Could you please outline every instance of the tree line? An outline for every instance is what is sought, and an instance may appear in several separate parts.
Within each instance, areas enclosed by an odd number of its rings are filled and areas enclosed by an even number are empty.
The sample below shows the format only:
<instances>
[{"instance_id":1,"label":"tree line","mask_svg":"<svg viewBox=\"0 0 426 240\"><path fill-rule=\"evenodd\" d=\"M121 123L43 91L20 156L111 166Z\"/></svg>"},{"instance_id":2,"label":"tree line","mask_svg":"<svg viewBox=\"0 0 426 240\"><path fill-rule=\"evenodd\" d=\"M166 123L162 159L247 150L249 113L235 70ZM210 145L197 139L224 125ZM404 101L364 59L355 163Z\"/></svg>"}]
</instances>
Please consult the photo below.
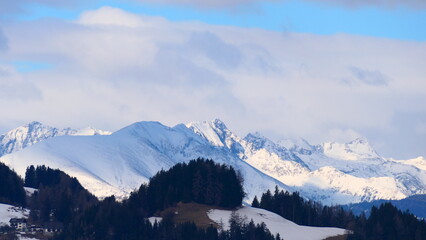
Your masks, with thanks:
<instances>
[{"instance_id":1,"label":"tree line","mask_svg":"<svg viewBox=\"0 0 426 240\"><path fill-rule=\"evenodd\" d=\"M280 240L280 236L273 236L264 224L256 225L252 222L248 223L240 222L234 219L230 222L231 228L226 231L219 231L213 225L207 228L198 227L193 223L174 223L171 216L165 216L161 222L150 223L147 218L158 212L174 205L179 202L192 202L220 207L233 208L241 206L244 195L242 180L233 168L225 165L216 164L213 160L198 159L185 163L180 163L166 171L162 170L150 179L149 184L144 184L127 199L121 202L116 201L114 196L108 197L85 210L74 214L64 233L56 238L61 239L124 239L128 240L145 239L189 240L193 239L220 240Z\"/></svg>"},{"instance_id":2,"label":"tree line","mask_svg":"<svg viewBox=\"0 0 426 240\"><path fill-rule=\"evenodd\" d=\"M277 186L273 195L269 190L262 195L260 202L256 196L252 202L252 206L264 209L278 214L283 217L301 225L324 227L337 227L350 230L353 233L348 236L348 240L354 239L361 240L404 240L408 239L419 240L426 240L426 221L418 219L412 214L407 211L403 212L399 210L389 202L382 204L379 208L375 207L371 208L371 213L368 218L363 214L356 216L350 210L345 210L339 206L324 206L317 202L304 199L297 192L292 193L280 191Z\"/></svg>"},{"instance_id":3,"label":"tree line","mask_svg":"<svg viewBox=\"0 0 426 240\"><path fill-rule=\"evenodd\" d=\"M81 211L98 202L98 199L85 189L81 185L76 178L72 177L57 169L53 169L43 166L31 166L27 168L25 178L25 186L35 188L37 189L32 196L28 198L28 205L31 210L30 215L31 222L39 224L50 221L65 223L70 221L74 212Z\"/></svg>"},{"instance_id":4,"label":"tree line","mask_svg":"<svg viewBox=\"0 0 426 240\"><path fill-rule=\"evenodd\" d=\"M24 186L23 180L12 170L9 167L2 163L0 163L0 203L9 204L26 207L26 194L23 186Z\"/></svg>"}]
</instances>

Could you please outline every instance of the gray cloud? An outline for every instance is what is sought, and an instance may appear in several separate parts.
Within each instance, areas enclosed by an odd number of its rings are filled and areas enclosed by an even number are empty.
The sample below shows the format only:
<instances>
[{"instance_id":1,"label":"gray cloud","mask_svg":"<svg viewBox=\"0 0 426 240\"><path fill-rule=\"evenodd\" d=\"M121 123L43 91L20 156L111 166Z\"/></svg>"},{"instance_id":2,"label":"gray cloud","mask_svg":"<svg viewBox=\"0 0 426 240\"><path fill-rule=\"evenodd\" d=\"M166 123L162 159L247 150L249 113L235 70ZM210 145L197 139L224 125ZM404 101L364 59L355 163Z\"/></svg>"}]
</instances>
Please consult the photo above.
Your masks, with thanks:
<instances>
[{"instance_id":1,"label":"gray cloud","mask_svg":"<svg viewBox=\"0 0 426 240\"><path fill-rule=\"evenodd\" d=\"M278 2L281 0L205 0L201 1L193 0L133 0L135 1L142 2L155 3L170 4L181 5L194 6L202 8L226 8L230 7L233 8L246 5L248 4L252 4L258 2Z\"/></svg>"},{"instance_id":2,"label":"gray cloud","mask_svg":"<svg viewBox=\"0 0 426 240\"><path fill-rule=\"evenodd\" d=\"M393 128L389 131L385 131L382 129L368 129L370 139L376 142L377 150L386 157L396 157L402 159L407 159L417 157L424 154L423 153L426 146L424 127L426 120L426 112L422 111L411 111L413 110L406 111L402 110L394 113L391 120L393 126L399 126ZM404 141L401 139L407 139ZM407 149L411 149L408 152ZM418 97L413 98L418 99Z\"/></svg>"},{"instance_id":3,"label":"gray cloud","mask_svg":"<svg viewBox=\"0 0 426 240\"><path fill-rule=\"evenodd\" d=\"M0 27L0 53L6 51L8 48L8 41L6 36Z\"/></svg>"},{"instance_id":4,"label":"gray cloud","mask_svg":"<svg viewBox=\"0 0 426 240\"><path fill-rule=\"evenodd\" d=\"M143 3L166 4L189 6L194 7L208 9L233 9L250 6L255 3L266 2L278 2L289 1L287 0L202 0L204 1L196 0L128 0L130 1ZM353 8L357 8L367 6L375 6L389 8L404 6L416 9L420 8L422 9L426 8L426 1L422 0L301 0L299 1L320 2L339 5ZM38 4L57 7L68 8L91 2L99 2L102 0L85 0L87 1L79 0L72 1L66 0L18 0L14 1L8 0L0 0L0 13L6 15L25 12L26 10L26 4Z\"/></svg>"},{"instance_id":5,"label":"gray cloud","mask_svg":"<svg viewBox=\"0 0 426 240\"><path fill-rule=\"evenodd\" d=\"M26 101L35 100L41 100L42 95L41 91L32 82L26 81L20 78L12 68L3 66L0 66L0 99L7 100L7 101L12 100Z\"/></svg>"},{"instance_id":6,"label":"gray cloud","mask_svg":"<svg viewBox=\"0 0 426 240\"><path fill-rule=\"evenodd\" d=\"M169 125L197 120L206 120L219 117L240 136L252 131L272 132L278 136L303 137L316 143L333 138L347 139L361 134L373 139L372 144L382 142L391 144L391 140L384 136L393 136L393 141L407 143L400 153L394 153L383 147L381 154L392 157L426 155L424 148L415 147L418 141L426 142L426 134L417 134L415 139L409 134L396 138L393 132L403 131L406 126L415 126L411 133L422 133L424 118L406 118L402 121L395 121L395 116L406 110L420 115L426 112L426 84L424 80L426 73L424 66L426 47L425 43L346 35L321 36L311 34L281 33L247 28L212 26L204 23L186 22L171 22L160 18L142 17L122 11L112 11L110 7L84 13L86 21L67 22L58 20L43 20L31 22L17 22L4 26L10 46L5 57L12 60L55 63L54 68L25 73L11 72L2 75L1 87L7 89L6 97L0 98L1 111L12 113L2 116L1 126L10 126L19 121L23 123L36 119L59 127L83 127L90 125L109 130L115 130L133 122L144 120L157 120ZM353 84L336 84L341 78L350 78ZM16 91L21 98L8 98ZM21 101L28 94L31 98Z\"/></svg>"},{"instance_id":7,"label":"gray cloud","mask_svg":"<svg viewBox=\"0 0 426 240\"><path fill-rule=\"evenodd\" d=\"M26 4L38 4L59 7L73 7L83 3L98 1L99 0L88 0L84 1L80 0L71 1L67 0L0 0L0 14L5 15L13 14L18 13L22 13L26 11Z\"/></svg>"},{"instance_id":8,"label":"gray cloud","mask_svg":"<svg viewBox=\"0 0 426 240\"><path fill-rule=\"evenodd\" d=\"M226 43L216 35L210 32L195 32L191 34L188 44L194 49L200 52L210 59L216 64L220 67L229 68L235 68L239 66L242 61L242 54L238 48L230 44Z\"/></svg>"},{"instance_id":9,"label":"gray cloud","mask_svg":"<svg viewBox=\"0 0 426 240\"><path fill-rule=\"evenodd\" d=\"M426 8L426 1L422 0L306 0L304 1L318 2L322 2L340 5L355 8L367 6L376 6L380 7L391 8L400 6L404 6L412 8Z\"/></svg>"},{"instance_id":10,"label":"gray cloud","mask_svg":"<svg viewBox=\"0 0 426 240\"><path fill-rule=\"evenodd\" d=\"M380 72L378 71L371 71L355 67L351 67L349 68L356 80L365 84L375 86L383 86L388 85L389 81L387 77Z\"/></svg>"},{"instance_id":11,"label":"gray cloud","mask_svg":"<svg viewBox=\"0 0 426 240\"><path fill-rule=\"evenodd\" d=\"M340 5L352 8L355 8L367 6L375 6L382 7L391 8L399 6L404 6L414 8L426 8L426 1L422 0L301 0L299 1L321 2ZM287 0L206 0L202 1L196 0L133 0L135 1L153 3L173 4L178 5L183 5L194 6L204 8L214 8L235 7L242 6L258 2L272 2L289 1Z\"/></svg>"}]
</instances>

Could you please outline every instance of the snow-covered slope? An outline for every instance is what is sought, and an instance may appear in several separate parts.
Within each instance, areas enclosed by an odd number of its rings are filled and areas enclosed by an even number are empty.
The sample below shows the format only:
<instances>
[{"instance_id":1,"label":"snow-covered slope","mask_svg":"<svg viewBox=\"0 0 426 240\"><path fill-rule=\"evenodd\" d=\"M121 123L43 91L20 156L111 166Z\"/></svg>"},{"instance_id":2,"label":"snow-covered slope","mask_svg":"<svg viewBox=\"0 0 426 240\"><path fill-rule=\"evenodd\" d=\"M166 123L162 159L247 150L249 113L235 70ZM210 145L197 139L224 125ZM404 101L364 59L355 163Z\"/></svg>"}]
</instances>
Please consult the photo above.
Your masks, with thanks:
<instances>
[{"instance_id":1,"label":"snow-covered slope","mask_svg":"<svg viewBox=\"0 0 426 240\"><path fill-rule=\"evenodd\" d=\"M232 133L219 119L211 122L199 122L187 124L194 132L206 138L215 146L223 146L257 169L292 187L308 198L320 201L326 204L343 204L353 202L370 201L378 199L401 199L414 194L421 194L426 192L426 171L422 170L423 158L409 161L397 161L384 159L373 148L365 138L356 139L348 143L338 143L332 142L314 146L303 139L292 140L288 139L279 141L276 143L258 133L248 134L245 138L241 138Z\"/></svg>"},{"instance_id":2,"label":"snow-covered slope","mask_svg":"<svg viewBox=\"0 0 426 240\"><path fill-rule=\"evenodd\" d=\"M414 194L422 194L426 192L426 171L416 168L407 162L403 163L382 158L365 139L356 139L348 143L326 143L315 146L310 145L306 140L293 141L289 140L278 141L278 145L285 149L273 148L261 148L246 159L248 163L269 175L295 188L304 195L312 199L321 201L326 204L343 204L351 202L371 201L378 199L401 199ZM256 144L266 138L259 135L254 140L251 134L249 138L245 137L249 142ZM302 164L300 166L294 165L295 161ZM288 152L284 156L283 152ZM289 171L289 166L293 167Z\"/></svg>"},{"instance_id":3,"label":"snow-covered slope","mask_svg":"<svg viewBox=\"0 0 426 240\"><path fill-rule=\"evenodd\" d=\"M28 165L45 165L54 168L58 168L73 176L78 178L82 185L97 196L104 197L113 194L123 197L146 181L161 169L167 169L179 162L183 162L202 157L214 159L218 162L227 164L232 166L241 173L245 180L244 185L250 199L268 189L273 189L276 184L285 189L292 190L273 178L264 174L243 161L237 156L231 153L225 148L214 145L182 124L171 128L156 122L139 122L122 129L110 135L98 135L89 137L73 136L64 136L51 138L15 153L3 156L0 160L8 165L23 176Z\"/></svg>"},{"instance_id":4,"label":"snow-covered slope","mask_svg":"<svg viewBox=\"0 0 426 240\"><path fill-rule=\"evenodd\" d=\"M358 138L348 143L343 143L330 142L322 144L323 153L327 156L331 158L346 160L353 160L353 161L369 159L380 159L380 157L366 139Z\"/></svg>"},{"instance_id":5,"label":"snow-covered slope","mask_svg":"<svg viewBox=\"0 0 426 240\"><path fill-rule=\"evenodd\" d=\"M281 238L288 240L321 240L330 237L347 234L345 229L322 227L311 227L298 225L274 213L262 209L249 207L242 207L235 212L241 219L247 223L251 220L256 224L260 224L263 222L273 235L280 234ZM208 212L208 217L213 221L222 226L225 230L229 230L229 220L233 211L213 209Z\"/></svg>"},{"instance_id":6,"label":"snow-covered slope","mask_svg":"<svg viewBox=\"0 0 426 240\"><path fill-rule=\"evenodd\" d=\"M419 157L412 159L404 160L400 160L388 159L391 161L395 161L395 162L404 164L413 166L419 168L417 169L425 170L426 172L426 160L425 158L420 156L421 157Z\"/></svg>"},{"instance_id":7,"label":"snow-covered slope","mask_svg":"<svg viewBox=\"0 0 426 240\"><path fill-rule=\"evenodd\" d=\"M90 127L79 130L72 129L70 128L60 129L44 125L39 122L32 122L25 125L14 129L10 131L5 134L0 136L0 156L14 152L18 151L24 148L32 145L36 143L53 137L67 135L107 135L111 134L111 132L99 130Z\"/></svg>"},{"instance_id":8,"label":"snow-covered slope","mask_svg":"<svg viewBox=\"0 0 426 240\"><path fill-rule=\"evenodd\" d=\"M0 226L7 225L9 224L9 220L12 218L27 218L29 215L29 210L18 207L12 206L13 205L1 204L0 202Z\"/></svg>"}]
</instances>

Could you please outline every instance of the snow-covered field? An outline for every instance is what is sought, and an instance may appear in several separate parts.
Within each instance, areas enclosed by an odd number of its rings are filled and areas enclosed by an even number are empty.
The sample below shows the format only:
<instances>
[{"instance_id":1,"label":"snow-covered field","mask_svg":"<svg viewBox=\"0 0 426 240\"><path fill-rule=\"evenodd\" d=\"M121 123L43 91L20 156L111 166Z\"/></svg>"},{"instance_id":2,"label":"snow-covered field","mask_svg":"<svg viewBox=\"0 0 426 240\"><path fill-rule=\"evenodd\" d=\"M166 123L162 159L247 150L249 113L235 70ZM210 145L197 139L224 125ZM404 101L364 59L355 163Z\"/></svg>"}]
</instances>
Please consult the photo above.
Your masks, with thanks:
<instances>
[{"instance_id":1,"label":"snow-covered field","mask_svg":"<svg viewBox=\"0 0 426 240\"><path fill-rule=\"evenodd\" d=\"M342 235L346 233L345 229L322 227L311 227L298 225L274 213L262 209L249 207L245 206L237 210L237 214L242 218L249 222L252 219L255 224L265 223L267 227L273 235L279 233L281 237L286 240L321 240L333 236ZM213 209L215 210L209 210L208 215L210 219L222 226L225 230L229 229L229 220L233 211Z\"/></svg>"},{"instance_id":2,"label":"snow-covered field","mask_svg":"<svg viewBox=\"0 0 426 240\"><path fill-rule=\"evenodd\" d=\"M0 226L3 225L8 225L11 218L19 218L28 217L29 213L29 210L20 208L5 204L0 204Z\"/></svg>"}]
</instances>

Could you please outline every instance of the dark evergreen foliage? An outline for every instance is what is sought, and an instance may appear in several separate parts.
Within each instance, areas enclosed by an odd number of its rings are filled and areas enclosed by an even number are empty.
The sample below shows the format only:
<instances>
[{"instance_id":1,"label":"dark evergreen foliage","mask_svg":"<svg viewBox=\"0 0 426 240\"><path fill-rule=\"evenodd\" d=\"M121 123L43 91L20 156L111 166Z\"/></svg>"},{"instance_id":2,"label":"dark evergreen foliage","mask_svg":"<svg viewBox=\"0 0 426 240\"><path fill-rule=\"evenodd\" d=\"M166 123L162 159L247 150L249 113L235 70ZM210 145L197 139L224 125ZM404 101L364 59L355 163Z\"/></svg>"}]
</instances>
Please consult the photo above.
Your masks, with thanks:
<instances>
[{"instance_id":1,"label":"dark evergreen foliage","mask_svg":"<svg viewBox=\"0 0 426 240\"><path fill-rule=\"evenodd\" d=\"M152 177L148 186L142 186L138 193L130 198L132 201L135 197L140 202L147 201L148 209L150 213L169 207L178 202L192 202L229 208L240 206L245 195L242 185L242 180L234 169L229 166L217 164L212 160L199 159L193 160L188 163L179 163L167 171L161 171Z\"/></svg>"},{"instance_id":2,"label":"dark evergreen foliage","mask_svg":"<svg viewBox=\"0 0 426 240\"><path fill-rule=\"evenodd\" d=\"M319 203L313 201L309 201L300 196L297 192L292 193L281 191L276 187L273 195L269 190L261 196L260 204L253 200L252 206L258 205L259 207L278 214L283 217L301 225L328 227L339 227L344 228L354 221L355 217L351 212L345 211L340 207L335 207L323 206ZM255 200L257 200L256 196Z\"/></svg>"},{"instance_id":3,"label":"dark evergreen foliage","mask_svg":"<svg viewBox=\"0 0 426 240\"><path fill-rule=\"evenodd\" d=\"M366 239L371 240L375 239L382 240L403 240L407 239L420 240L426 239L426 224L424 220L420 220L408 212L403 212L399 210L389 202L382 204L379 208L375 207L372 207L370 215L368 219L362 218L358 219L356 226L355 224L354 234L348 239Z\"/></svg>"},{"instance_id":4,"label":"dark evergreen foliage","mask_svg":"<svg viewBox=\"0 0 426 240\"><path fill-rule=\"evenodd\" d=\"M9 167L2 163L0 163L0 203L12 204L13 205L26 206L26 196L22 179L12 170Z\"/></svg>"},{"instance_id":5,"label":"dark evergreen foliage","mask_svg":"<svg viewBox=\"0 0 426 240\"><path fill-rule=\"evenodd\" d=\"M193 223L174 224L170 218L164 217L161 223L152 224L145 219L155 212L182 201L199 203L227 207L241 206L244 195L241 180L233 169L224 165L215 164L212 160L197 159L186 164L177 164L169 170L160 172L152 178L149 184L144 184L126 200L118 203L113 196L105 199L81 212L74 213L64 232L58 239L124 239L128 240L145 239L189 240L193 239L218 240L279 240L280 238L275 237L267 230L265 225L256 225L252 222L248 224L240 222L231 222L231 230L218 232L215 227L199 228Z\"/></svg>"},{"instance_id":6,"label":"dark evergreen foliage","mask_svg":"<svg viewBox=\"0 0 426 240\"><path fill-rule=\"evenodd\" d=\"M30 217L33 222L42 223L48 221L68 222L74 212L80 211L97 202L97 199L85 189L81 186L77 179L73 178L61 171L56 169L47 168L44 166L39 166L35 169L34 166L30 166L26 171L25 182L27 186L38 188L38 189L30 198L29 203L31 210Z\"/></svg>"},{"instance_id":7,"label":"dark evergreen foliage","mask_svg":"<svg viewBox=\"0 0 426 240\"><path fill-rule=\"evenodd\" d=\"M57 169L52 169L43 165L44 166L37 166L36 168L32 165L26 169L25 180L25 187L29 187L39 189L40 185L47 186L54 186L60 184L61 180L62 180L61 177L66 174L61 171Z\"/></svg>"},{"instance_id":8,"label":"dark evergreen foliage","mask_svg":"<svg viewBox=\"0 0 426 240\"><path fill-rule=\"evenodd\" d=\"M259 207L276 213L296 223L303 225L325 227L336 227L348 229L353 232L348 239L371 240L403 240L408 239L421 240L426 239L426 224L424 220L420 220L408 212L403 212L399 210L390 203L381 204L380 208L372 207L371 214L367 219L365 215L355 216L351 211L347 211L338 206L323 206L320 204L312 201L308 201L301 197L297 192L291 194L287 192L279 191L277 187L273 195L269 190L262 195ZM258 205L254 200L252 205Z\"/></svg>"}]
</instances>

